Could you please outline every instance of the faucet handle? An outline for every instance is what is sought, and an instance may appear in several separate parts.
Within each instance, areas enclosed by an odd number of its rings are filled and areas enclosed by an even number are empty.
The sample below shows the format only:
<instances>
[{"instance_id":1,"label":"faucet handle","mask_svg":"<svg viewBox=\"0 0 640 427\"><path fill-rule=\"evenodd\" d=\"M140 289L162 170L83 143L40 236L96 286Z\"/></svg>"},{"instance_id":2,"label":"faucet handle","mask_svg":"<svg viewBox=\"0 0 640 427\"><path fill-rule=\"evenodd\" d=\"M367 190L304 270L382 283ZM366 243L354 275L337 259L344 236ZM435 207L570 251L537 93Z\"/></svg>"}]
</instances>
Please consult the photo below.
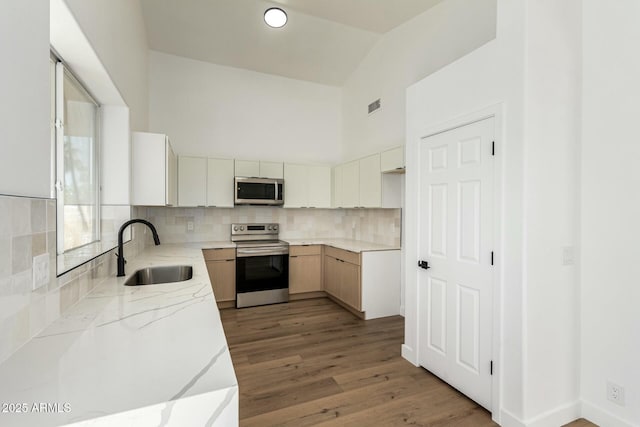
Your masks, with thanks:
<instances>
[{"instance_id":1,"label":"faucet handle","mask_svg":"<svg viewBox=\"0 0 640 427\"><path fill-rule=\"evenodd\" d=\"M114 256L117 258L119 258L119 254L118 253L114 253ZM125 265L127 262L127 260L123 258Z\"/></svg>"}]
</instances>

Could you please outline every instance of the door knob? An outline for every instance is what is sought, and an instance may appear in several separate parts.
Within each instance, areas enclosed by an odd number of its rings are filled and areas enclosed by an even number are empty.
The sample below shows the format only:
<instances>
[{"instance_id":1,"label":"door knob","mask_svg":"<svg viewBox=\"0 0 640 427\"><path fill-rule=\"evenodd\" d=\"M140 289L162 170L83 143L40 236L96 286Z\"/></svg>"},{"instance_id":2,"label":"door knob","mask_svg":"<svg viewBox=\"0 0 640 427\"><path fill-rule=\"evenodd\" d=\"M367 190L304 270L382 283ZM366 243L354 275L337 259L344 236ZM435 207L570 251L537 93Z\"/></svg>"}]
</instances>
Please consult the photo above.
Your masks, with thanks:
<instances>
[{"instance_id":1,"label":"door knob","mask_svg":"<svg viewBox=\"0 0 640 427\"><path fill-rule=\"evenodd\" d=\"M427 261L418 260L418 266L423 269L429 269L430 267Z\"/></svg>"}]
</instances>

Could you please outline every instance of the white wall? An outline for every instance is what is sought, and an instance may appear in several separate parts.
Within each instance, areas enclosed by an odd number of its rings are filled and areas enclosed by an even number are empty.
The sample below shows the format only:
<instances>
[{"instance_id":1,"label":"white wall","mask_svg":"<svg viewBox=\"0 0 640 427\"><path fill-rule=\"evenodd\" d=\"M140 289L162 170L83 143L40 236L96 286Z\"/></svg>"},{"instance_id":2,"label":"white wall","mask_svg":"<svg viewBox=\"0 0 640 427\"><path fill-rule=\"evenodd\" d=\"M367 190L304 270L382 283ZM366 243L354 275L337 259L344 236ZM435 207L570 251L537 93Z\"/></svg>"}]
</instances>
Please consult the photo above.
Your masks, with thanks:
<instances>
[{"instance_id":1,"label":"white wall","mask_svg":"<svg viewBox=\"0 0 640 427\"><path fill-rule=\"evenodd\" d=\"M0 57L4 59L0 71L0 128L2 132L0 143L0 194L4 194L41 197L50 197L50 117L49 52L49 1L25 0L27 1L0 1Z\"/></svg>"},{"instance_id":2,"label":"white wall","mask_svg":"<svg viewBox=\"0 0 640 427\"><path fill-rule=\"evenodd\" d=\"M475 49L495 37L496 0L446 0L402 25L383 35L343 86L343 142L345 147L344 160L349 160L405 143L405 92L407 87ZM367 105L380 97L382 109L368 116Z\"/></svg>"},{"instance_id":3,"label":"white wall","mask_svg":"<svg viewBox=\"0 0 640 427\"><path fill-rule=\"evenodd\" d=\"M150 131L168 134L177 153L181 155L205 155L215 157L257 159L302 162L334 163L341 157L340 121L341 92L339 88L193 60L152 51L150 55Z\"/></svg>"},{"instance_id":4,"label":"white wall","mask_svg":"<svg viewBox=\"0 0 640 427\"><path fill-rule=\"evenodd\" d=\"M637 365L640 358L640 298L638 248L640 233L640 207L637 190L640 186L640 145L636 127L640 113L640 54L638 50L640 43L640 3L635 0L585 0L583 7L583 79L582 172L581 210L582 220L581 315L581 395L584 402L584 414L598 424L609 426L640 425L640 371ZM609 380L626 388L626 405L620 406L606 400L606 384Z\"/></svg>"},{"instance_id":5,"label":"white wall","mask_svg":"<svg viewBox=\"0 0 640 427\"><path fill-rule=\"evenodd\" d=\"M65 0L78 23L130 109L132 131L146 131L148 126L148 48L145 27L140 0Z\"/></svg>"},{"instance_id":6,"label":"white wall","mask_svg":"<svg viewBox=\"0 0 640 427\"><path fill-rule=\"evenodd\" d=\"M576 265L563 265L563 247L577 251L579 228L579 182L578 178L581 98L581 0L530 0L527 6L525 124L524 238L524 284L525 306L524 378L525 392L524 419L530 424L562 425L579 415L578 369L579 351L579 285Z\"/></svg>"},{"instance_id":7,"label":"white wall","mask_svg":"<svg viewBox=\"0 0 640 427\"><path fill-rule=\"evenodd\" d=\"M511 425L524 417L524 369L523 268L524 224L523 198L524 80L525 0L498 0L497 38L457 61L434 73L408 89L407 100L406 246L405 273L406 282L405 297L405 343L402 355L414 363L418 364L418 300L420 292L415 262L420 256L418 238L420 213L418 200L419 188L419 142L422 137L465 121L467 115L494 106L501 113L502 123L496 130L496 167L502 175L497 196L502 198L501 208L496 214L502 217L502 240L495 242L496 273L499 285L494 291L500 295L499 303L494 309L498 311L500 335L493 338L500 346L500 352L494 355L495 375L500 383L500 396L494 395L495 409L493 416L504 425Z\"/></svg>"}]
</instances>

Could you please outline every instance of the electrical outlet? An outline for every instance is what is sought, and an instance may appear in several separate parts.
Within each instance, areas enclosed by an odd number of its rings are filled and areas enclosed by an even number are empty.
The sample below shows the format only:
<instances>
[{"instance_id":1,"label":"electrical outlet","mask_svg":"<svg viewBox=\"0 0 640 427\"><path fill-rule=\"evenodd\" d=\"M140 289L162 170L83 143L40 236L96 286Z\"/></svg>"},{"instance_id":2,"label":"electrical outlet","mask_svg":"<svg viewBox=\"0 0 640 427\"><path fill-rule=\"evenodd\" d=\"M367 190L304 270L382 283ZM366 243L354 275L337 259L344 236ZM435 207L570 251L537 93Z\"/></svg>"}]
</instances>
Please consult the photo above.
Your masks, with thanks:
<instances>
[{"instance_id":1,"label":"electrical outlet","mask_svg":"<svg viewBox=\"0 0 640 427\"><path fill-rule=\"evenodd\" d=\"M46 253L33 257L32 269L33 273L33 291L49 283L50 277L49 273L50 269L49 255L50 254Z\"/></svg>"},{"instance_id":2,"label":"electrical outlet","mask_svg":"<svg viewBox=\"0 0 640 427\"><path fill-rule=\"evenodd\" d=\"M563 247L563 256L562 265L567 266L574 265L575 263L575 251L573 246L565 246L567 247Z\"/></svg>"},{"instance_id":3,"label":"electrical outlet","mask_svg":"<svg viewBox=\"0 0 640 427\"><path fill-rule=\"evenodd\" d=\"M619 405L624 406L625 404L624 387L611 382L607 380L607 399Z\"/></svg>"},{"instance_id":4,"label":"electrical outlet","mask_svg":"<svg viewBox=\"0 0 640 427\"><path fill-rule=\"evenodd\" d=\"M190 232L194 231L194 222L192 221L187 221L187 231L191 231Z\"/></svg>"}]
</instances>

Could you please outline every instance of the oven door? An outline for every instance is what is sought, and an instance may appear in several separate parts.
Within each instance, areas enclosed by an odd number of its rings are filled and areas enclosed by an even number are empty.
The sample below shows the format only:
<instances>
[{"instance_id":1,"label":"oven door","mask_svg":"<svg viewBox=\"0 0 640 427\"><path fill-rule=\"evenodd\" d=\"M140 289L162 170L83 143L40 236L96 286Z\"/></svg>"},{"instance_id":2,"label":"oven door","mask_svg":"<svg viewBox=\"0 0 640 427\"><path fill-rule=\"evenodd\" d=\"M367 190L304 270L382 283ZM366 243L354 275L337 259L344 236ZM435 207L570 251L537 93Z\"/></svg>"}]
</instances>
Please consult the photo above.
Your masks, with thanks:
<instances>
[{"instance_id":1,"label":"oven door","mask_svg":"<svg viewBox=\"0 0 640 427\"><path fill-rule=\"evenodd\" d=\"M274 255L237 256L236 261L236 304L237 308L284 302L288 302L289 260L288 254L272 254Z\"/></svg>"}]
</instances>

